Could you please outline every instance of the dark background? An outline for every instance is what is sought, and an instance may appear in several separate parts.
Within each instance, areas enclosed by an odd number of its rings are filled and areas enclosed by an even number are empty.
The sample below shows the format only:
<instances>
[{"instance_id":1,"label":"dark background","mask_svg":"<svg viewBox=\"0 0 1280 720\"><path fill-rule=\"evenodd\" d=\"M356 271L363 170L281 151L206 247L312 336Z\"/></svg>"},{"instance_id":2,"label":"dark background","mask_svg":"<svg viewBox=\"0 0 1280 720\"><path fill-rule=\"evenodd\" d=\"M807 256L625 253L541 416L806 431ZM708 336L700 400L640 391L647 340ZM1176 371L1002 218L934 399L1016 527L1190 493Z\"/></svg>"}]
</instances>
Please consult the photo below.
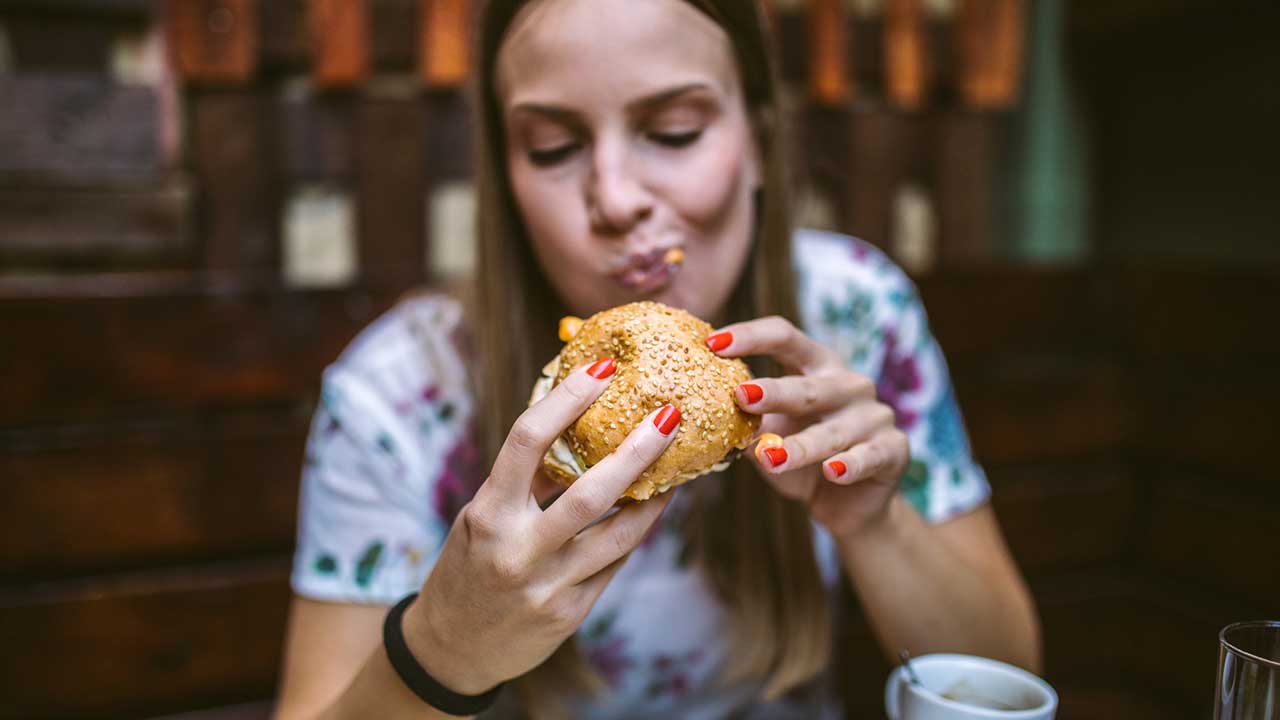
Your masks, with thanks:
<instances>
[{"instance_id":1,"label":"dark background","mask_svg":"<svg viewBox=\"0 0 1280 720\"><path fill-rule=\"evenodd\" d=\"M430 237L433 191L467 178L464 0L167 0L0 0L7 58L0 57L0 678L0 717L142 717L231 706L226 716L260 717L275 690L302 448L321 370L359 329L414 285L454 283L430 249L458 238ZM937 218L931 265L914 273L949 361L977 454L989 472L1001 521L1044 616L1047 679L1061 692L1060 718L1208 718L1220 628L1231 621L1280 616L1279 494L1274 470L1280 400L1280 256L1275 129L1280 127L1278 13L1270 2L1183 0L1070 4L1060 28L1073 101L1082 113L1086 246L1048 262L1027 252L1012 217L1028 93L984 102L963 90L976 72L1028 74L1026 52L982 70L972 58L1011 39L984 14L1031 6L1014 0L974 0L958 15L940 16L891 0L877 14L846 13L837 2L817 0L775 12L799 132L798 184L825 201L831 224L895 251L892 189L909 180L926 190ZM321 187L352 203L356 275L318 287L286 282L283 212L300 187ZM863 623L855 622L843 668L851 717L878 717L887 668ZM139 80L118 69L121 42L163 41L172 60ZM891 49L920 52L926 72L914 75Z\"/></svg>"}]
</instances>

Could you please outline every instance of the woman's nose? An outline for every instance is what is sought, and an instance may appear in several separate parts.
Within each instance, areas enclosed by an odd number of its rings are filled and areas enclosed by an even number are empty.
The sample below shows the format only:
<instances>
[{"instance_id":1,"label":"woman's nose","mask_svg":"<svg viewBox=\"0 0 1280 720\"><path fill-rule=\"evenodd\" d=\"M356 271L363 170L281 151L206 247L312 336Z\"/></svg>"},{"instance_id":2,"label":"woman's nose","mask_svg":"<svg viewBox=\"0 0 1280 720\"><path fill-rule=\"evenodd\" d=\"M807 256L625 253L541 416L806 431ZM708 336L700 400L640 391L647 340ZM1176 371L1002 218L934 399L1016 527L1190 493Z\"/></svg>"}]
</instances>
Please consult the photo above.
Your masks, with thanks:
<instances>
[{"instance_id":1,"label":"woman's nose","mask_svg":"<svg viewBox=\"0 0 1280 720\"><path fill-rule=\"evenodd\" d=\"M629 166L628 158L622 152L602 152L597 154L586 193L590 220L593 232L604 235L624 234L653 213L653 198Z\"/></svg>"}]
</instances>

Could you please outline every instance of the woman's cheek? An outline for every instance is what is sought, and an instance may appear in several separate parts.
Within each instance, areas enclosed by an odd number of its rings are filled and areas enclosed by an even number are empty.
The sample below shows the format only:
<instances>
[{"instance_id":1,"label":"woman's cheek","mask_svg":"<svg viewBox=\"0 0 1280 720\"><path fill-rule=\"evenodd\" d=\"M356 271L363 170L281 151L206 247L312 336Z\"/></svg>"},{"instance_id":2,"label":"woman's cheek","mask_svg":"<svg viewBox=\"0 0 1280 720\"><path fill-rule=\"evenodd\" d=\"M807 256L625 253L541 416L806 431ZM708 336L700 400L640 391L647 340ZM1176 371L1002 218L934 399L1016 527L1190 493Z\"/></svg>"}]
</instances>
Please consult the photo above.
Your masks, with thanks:
<instances>
[{"instance_id":1,"label":"woman's cheek","mask_svg":"<svg viewBox=\"0 0 1280 720\"><path fill-rule=\"evenodd\" d=\"M718 143L704 148L686 165L672 169L669 180L671 189L669 196L685 221L710 230L721 226L736 207L742 180L743 160L741 143Z\"/></svg>"}]
</instances>

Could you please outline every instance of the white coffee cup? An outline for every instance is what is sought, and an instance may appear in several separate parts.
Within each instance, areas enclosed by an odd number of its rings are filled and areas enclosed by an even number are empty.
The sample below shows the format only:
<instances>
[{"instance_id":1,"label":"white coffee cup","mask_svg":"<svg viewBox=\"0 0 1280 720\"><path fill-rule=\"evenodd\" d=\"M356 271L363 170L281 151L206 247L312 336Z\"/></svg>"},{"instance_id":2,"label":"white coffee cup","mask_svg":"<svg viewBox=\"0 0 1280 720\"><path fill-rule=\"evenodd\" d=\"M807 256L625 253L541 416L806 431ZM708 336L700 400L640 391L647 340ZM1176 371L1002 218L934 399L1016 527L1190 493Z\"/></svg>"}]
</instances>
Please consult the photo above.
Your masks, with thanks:
<instances>
[{"instance_id":1,"label":"white coffee cup","mask_svg":"<svg viewBox=\"0 0 1280 720\"><path fill-rule=\"evenodd\" d=\"M911 666L920 680L919 686L912 683L904 667L900 666L891 673L885 688L885 706L889 720L1053 720L1058 703L1057 694L1050 685L1034 674L1006 663L986 658L956 654L934 654L912 659ZM1000 709L978 706L983 701L998 703L997 707L1010 707L1019 709Z\"/></svg>"}]
</instances>

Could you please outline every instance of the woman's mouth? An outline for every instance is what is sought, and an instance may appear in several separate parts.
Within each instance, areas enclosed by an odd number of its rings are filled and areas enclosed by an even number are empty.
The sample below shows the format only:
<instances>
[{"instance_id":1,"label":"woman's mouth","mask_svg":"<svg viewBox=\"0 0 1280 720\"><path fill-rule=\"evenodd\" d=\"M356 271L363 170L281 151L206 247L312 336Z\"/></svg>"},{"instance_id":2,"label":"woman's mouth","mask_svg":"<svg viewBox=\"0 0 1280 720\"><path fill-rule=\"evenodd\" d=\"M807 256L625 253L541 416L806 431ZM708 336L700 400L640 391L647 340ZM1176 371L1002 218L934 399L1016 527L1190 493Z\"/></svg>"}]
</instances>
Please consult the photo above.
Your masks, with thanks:
<instances>
[{"instance_id":1,"label":"woman's mouth","mask_svg":"<svg viewBox=\"0 0 1280 720\"><path fill-rule=\"evenodd\" d=\"M627 290L638 293L651 293L668 285L683 263L683 251L677 248L668 248L632 255L624 267L610 275L612 279Z\"/></svg>"}]
</instances>

